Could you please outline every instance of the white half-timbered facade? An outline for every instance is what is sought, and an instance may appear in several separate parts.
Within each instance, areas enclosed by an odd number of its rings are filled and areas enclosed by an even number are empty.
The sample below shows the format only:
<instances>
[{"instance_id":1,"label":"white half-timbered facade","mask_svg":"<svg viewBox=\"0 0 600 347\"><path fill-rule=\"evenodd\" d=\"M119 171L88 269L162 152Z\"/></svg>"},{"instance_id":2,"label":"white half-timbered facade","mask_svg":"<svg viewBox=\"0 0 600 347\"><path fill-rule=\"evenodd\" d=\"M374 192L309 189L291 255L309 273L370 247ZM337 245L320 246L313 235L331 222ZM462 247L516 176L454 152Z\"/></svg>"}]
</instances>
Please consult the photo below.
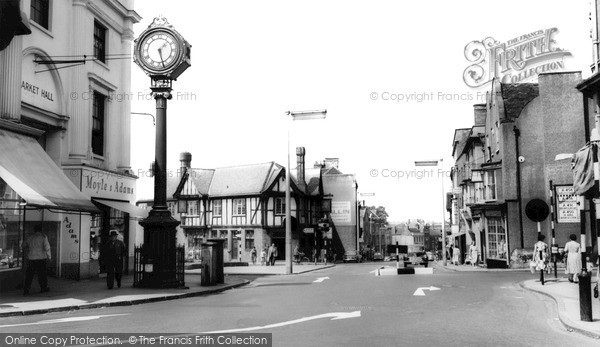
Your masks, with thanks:
<instances>
[{"instance_id":1,"label":"white half-timbered facade","mask_svg":"<svg viewBox=\"0 0 600 347\"><path fill-rule=\"evenodd\" d=\"M285 259L285 168L275 162L211 169L191 169L189 160L182 169L184 173L173 196L177 202L182 228L187 239L188 254L192 254L198 260L201 243L212 238L226 239L224 257L225 262L251 262L251 250L255 246L258 254L272 243L278 247L278 259ZM320 181L320 169L310 171L308 177L302 172L300 185L297 172L292 172L291 191L292 243L299 246L304 252L310 254L314 247L319 247L321 243L316 233L322 188ZM310 178L309 182L305 181L306 177Z\"/></svg>"}]
</instances>

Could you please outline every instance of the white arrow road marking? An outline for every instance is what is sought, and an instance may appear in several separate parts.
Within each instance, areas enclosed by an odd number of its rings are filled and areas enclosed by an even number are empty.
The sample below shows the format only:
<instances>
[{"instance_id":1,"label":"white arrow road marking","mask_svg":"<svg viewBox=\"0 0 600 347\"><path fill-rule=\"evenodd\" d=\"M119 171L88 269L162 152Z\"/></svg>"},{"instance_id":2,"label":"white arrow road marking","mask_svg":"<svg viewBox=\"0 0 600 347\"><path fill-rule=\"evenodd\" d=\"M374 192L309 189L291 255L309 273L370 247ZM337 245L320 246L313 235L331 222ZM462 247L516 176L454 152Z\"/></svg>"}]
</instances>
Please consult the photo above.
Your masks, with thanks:
<instances>
[{"instance_id":1,"label":"white arrow road marking","mask_svg":"<svg viewBox=\"0 0 600 347\"><path fill-rule=\"evenodd\" d=\"M82 317L72 317L40 321L36 322L16 324L6 325L0 325L0 329L1 328L20 326L34 325L45 324L52 324L70 322L82 321L95 320L106 317L129 315L130 314L112 314L110 315L84 316Z\"/></svg>"},{"instance_id":2,"label":"white arrow road marking","mask_svg":"<svg viewBox=\"0 0 600 347\"><path fill-rule=\"evenodd\" d=\"M312 282L315 283L320 283L327 279L331 279L328 277L321 277L319 278L318 278L314 281Z\"/></svg>"},{"instance_id":3,"label":"white arrow road marking","mask_svg":"<svg viewBox=\"0 0 600 347\"><path fill-rule=\"evenodd\" d=\"M424 290L428 290L432 291L439 290L441 289L433 286L429 286L431 287L420 287L414 292L413 296L425 296Z\"/></svg>"},{"instance_id":4,"label":"white arrow road marking","mask_svg":"<svg viewBox=\"0 0 600 347\"><path fill-rule=\"evenodd\" d=\"M380 267L374 270L369 272L370 273L375 273L375 274L380 270L386 268L383 266L381 267Z\"/></svg>"},{"instance_id":5,"label":"white arrow road marking","mask_svg":"<svg viewBox=\"0 0 600 347\"><path fill-rule=\"evenodd\" d=\"M313 320L324 318L331 318L331 320L335 320L361 317L361 311L355 311L351 312L337 312L327 313L310 317L306 317L294 320L278 323L262 326L234 329L217 331L205 332L199 334L215 334L230 333L239 332L252 331L275 328L293 324L296 324L308 321Z\"/></svg>"}]
</instances>

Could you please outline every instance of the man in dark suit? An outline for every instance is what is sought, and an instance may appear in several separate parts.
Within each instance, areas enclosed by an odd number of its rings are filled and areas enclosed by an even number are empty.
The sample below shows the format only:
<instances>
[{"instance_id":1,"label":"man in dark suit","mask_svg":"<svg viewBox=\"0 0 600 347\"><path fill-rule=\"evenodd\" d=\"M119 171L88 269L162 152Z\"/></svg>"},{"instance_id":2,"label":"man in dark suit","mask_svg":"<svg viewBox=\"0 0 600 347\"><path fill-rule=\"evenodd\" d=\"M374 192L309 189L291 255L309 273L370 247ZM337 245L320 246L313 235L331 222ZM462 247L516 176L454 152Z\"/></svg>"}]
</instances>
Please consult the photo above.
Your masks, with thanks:
<instances>
[{"instance_id":1,"label":"man in dark suit","mask_svg":"<svg viewBox=\"0 0 600 347\"><path fill-rule=\"evenodd\" d=\"M115 279L119 288L121 287L121 283L123 268L123 261L126 254L126 248L124 242L118 239L118 230L110 230L110 240L108 244L107 251L107 285L108 289L113 289Z\"/></svg>"}]
</instances>

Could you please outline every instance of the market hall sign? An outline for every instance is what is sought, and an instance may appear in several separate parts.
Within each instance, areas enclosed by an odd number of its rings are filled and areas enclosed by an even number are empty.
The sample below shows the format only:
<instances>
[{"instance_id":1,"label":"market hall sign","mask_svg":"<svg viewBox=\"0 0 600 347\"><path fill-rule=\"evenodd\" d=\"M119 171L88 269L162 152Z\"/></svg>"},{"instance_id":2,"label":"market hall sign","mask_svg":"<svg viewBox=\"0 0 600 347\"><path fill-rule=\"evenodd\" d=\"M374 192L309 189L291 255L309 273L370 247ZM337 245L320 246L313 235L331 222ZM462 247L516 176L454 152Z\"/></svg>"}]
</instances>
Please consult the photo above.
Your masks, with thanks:
<instances>
[{"instance_id":1,"label":"market hall sign","mask_svg":"<svg viewBox=\"0 0 600 347\"><path fill-rule=\"evenodd\" d=\"M23 81L21 85L22 90L24 90L48 100L53 102L54 101L54 97L53 93L28 82Z\"/></svg>"},{"instance_id":2,"label":"market hall sign","mask_svg":"<svg viewBox=\"0 0 600 347\"><path fill-rule=\"evenodd\" d=\"M54 70L47 70L47 66L42 66L34 62L37 54L31 54L24 55L22 65L21 96L22 102L36 107L42 110L58 114L63 113L60 105L61 97L59 92L60 88L60 82Z\"/></svg>"}]
</instances>

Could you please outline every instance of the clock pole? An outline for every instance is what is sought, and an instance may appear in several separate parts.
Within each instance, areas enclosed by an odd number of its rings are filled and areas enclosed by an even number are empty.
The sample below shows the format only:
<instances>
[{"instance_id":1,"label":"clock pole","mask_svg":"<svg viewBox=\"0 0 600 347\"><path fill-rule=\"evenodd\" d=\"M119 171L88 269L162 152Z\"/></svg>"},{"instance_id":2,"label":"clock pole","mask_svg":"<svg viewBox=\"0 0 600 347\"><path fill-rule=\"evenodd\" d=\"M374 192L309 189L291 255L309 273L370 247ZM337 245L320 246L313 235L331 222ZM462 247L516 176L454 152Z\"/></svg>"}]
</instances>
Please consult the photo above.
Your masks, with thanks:
<instances>
[{"instance_id":1,"label":"clock pole","mask_svg":"<svg viewBox=\"0 0 600 347\"><path fill-rule=\"evenodd\" d=\"M144 287L159 288L180 287L184 286L183 276L178 278L177 263L176 227L180 224L171 214L167 205L167 171L166 167L167 159L167 100L171 99L171 79L160 80L153 78L151 88L156 104L156 121L154 179L154 203L148 217L140 222L144 229L144 244L145 270L138 286Z\"/></svg>"},{"instance_id":2,"label":"clock pole","mask_svg":"<svg viewBox=\"0 0 600 347\"><path fill-rule=\"evenodd\" d=\"M153 166L154 180L154 201L152 209L147 218L138 223L144 228L144 243L142 247L136 250L134 286L155 288L184 287L184 248L176 244L177 226L181 223L172 217L167 204L167 103L171 98L172 82L191 65L190 60L191 45L172 27L164 17L156 17L153 22L135 41L134 61L151 77L151 89L156 105L155 161ZM163 49L167 49L169 53L167 58L163 56Z\"/></svg>"}]
</instances>

